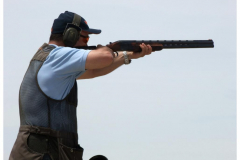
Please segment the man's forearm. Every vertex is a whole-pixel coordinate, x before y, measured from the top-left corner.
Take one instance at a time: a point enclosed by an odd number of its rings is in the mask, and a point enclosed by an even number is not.
[[[91,72],[94,72],[92,73],[94,77],[102,76],[110,73],[116,69],[124,64],[124,57],[122,51],[121,53],[120,51],[118,56],[114,58],[114,60],[112,64],[104,68],[100,69],[95,69]]]
[[[103,68],[99,69],[94,69],[88,70],[82,75],[77,79],[88,79],[97,77],[105,75],[110,73],[119,67],[124,64],[124,57],[122,51],[121,53],[120,51],[118,56],[114,58],[113,62],[109,65]]]
[[[123,52],[119,52],[119,54],[118,56],[114,58],[113,62],[109,65],[103,68],[99,69],[94,69],[88,70],[77,79],[86,79],[93,78],[105,75],[112,72],[113,71],[125,63],[125,60]],[[129,60],[133,59],[137,59],[145,56],[146,55],[150,55],[152,51],[152,49],[150,45],[145,45],[144,43],[139,45],[142,50],[141,52],[127,52],[127,56]],[[126,62],[127,64],[127,61]]]

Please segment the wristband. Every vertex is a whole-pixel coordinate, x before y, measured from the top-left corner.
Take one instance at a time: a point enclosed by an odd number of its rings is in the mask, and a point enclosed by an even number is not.
[[[128,56],[126,51],[123,51],[124,59],[124,64],[130,64],[131,62],[131,60],[129,60]]]

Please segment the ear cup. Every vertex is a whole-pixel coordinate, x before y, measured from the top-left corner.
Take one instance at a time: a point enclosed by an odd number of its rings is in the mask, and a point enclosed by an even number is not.
[[[73,25],[75,26],[74,27],[68,25],[68,23],[65,30],[63,34],[63,41],[65,45],[69,47],[73,47],[77,42],[79,39],[81,30],[80,26],[81,20],[81,16],[80,16],[76,14],[74,14],[73,20],[71,24],[69,25]],[[78,29],[74,28],[75,27],[79,28]]]
[[[67,29],[66,29],[63,36],[63,41],[66,46],[72,47],[76,44],[79,39],[79,31],[76,29],[71,27]]]

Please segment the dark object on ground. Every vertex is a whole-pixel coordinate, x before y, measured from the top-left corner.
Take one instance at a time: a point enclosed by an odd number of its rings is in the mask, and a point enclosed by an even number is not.
[[[95,156],[94,156],[88,160],[108,160],[105,156],[101,155],[97,155]]]

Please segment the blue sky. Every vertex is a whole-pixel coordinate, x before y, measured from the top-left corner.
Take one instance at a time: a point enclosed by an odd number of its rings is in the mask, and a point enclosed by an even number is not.
[[[77,13],[86,19],[90,27],[102,29],[102,33],[98,35],[92,35],[88,45],[104,44],[119,40],[200,40],[213,39],[215,43],[215,49],[192,49],[164,50],[153,53],[149,56],[133,61],[130,65],[121,67],[111,74],[91,80],[78,80],[79,93],[78,120],[79,142],[84,149],[84,159],[88,159],[94,155],[99,154],[105,155],[110,159],[119,160],[123,159],[128,160],[136,159],[141,160],[150,159],[177,160],[210,160],[214,159],[223,160],[231,160],[236,159],[236,31],[236,0],[221,0],[221,4],[218,0],[184,0],[180,1],[174,0],[165,1],[161,0],[138,1],[134,0],[115,2],[108,0],[96,1],[92,0],[81,2],[73,0],[65,1],[26,1],[9,0],[4,2],[4,90],[4,159],[7,159],[16,138],[19,125],[18,100],[18,92],[23,77],[32,56],[42,43],[48,42],[52,22],[61,13],[67,10]]]

